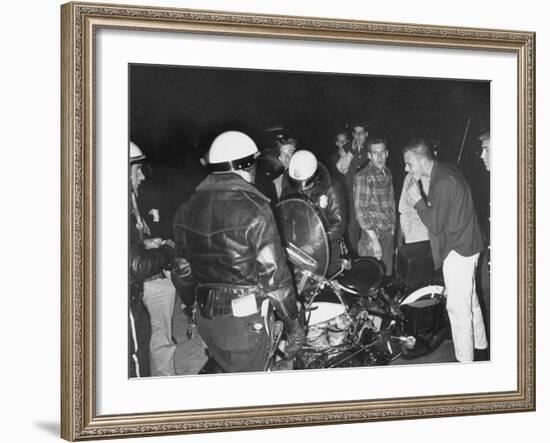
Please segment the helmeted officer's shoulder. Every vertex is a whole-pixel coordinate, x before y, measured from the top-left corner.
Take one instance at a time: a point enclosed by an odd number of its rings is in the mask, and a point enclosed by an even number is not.
[[[246,202],[252,208],[259,210],[264,210],[270,208],[269,204],[270,202],[269,198],[266,197],[261,194],[244,190],[240,192],[244,202]]]

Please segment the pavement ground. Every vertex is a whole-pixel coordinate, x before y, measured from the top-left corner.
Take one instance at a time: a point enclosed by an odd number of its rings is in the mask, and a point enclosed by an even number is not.
[[[177,343],[177,347],[175,357],[176,375],[186,375],[197,374],[206,361],[205,345],[196,328],[193,338],[189,338],[187,335],[190,323],[190,319],[183,310],[180,304],[180,300],[176,296],[176,304],[174,309],[173,324],[173,336]],[[438,348],[429,354],[412,360],[408,360],[401,358],[397,359],[390,364],[393,365],[404,365],[455,362],[454,349],[451,338],[446,338]]]

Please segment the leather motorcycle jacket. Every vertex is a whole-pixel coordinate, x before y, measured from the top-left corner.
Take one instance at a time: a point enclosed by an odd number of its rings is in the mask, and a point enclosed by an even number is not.
[[[129,260],[130,282],[130,296],[132,301],[143,294],[143,282],[161,272],[165,269],[169,269],[172,263],[174,257],[175,251],[168,246],[163,246],[153,249],[146,249],[139,237],[134,217],[130,215],[130,255]]]
[[[345,199],[340,188],[340,184],[331,178],[325,168],[319,163],[319,177],[310,189],[300,190],[291,185],[291,180],[287,181],[288,185],[283,190],[282,199],[291,198],[302,198],[314,205],[324,224],[330,244],[331,256],[329,270],[334,271],[338,257],[340,256],[340,247],[339,243],[343,236],[346,226],[346,215]]]
[[[292,329],[292,320],[297,317],[297,308],[293,285],[274,217],[269,204],[269,199],[238,175],[233,173],[210,174],[198,187],[194,195],[177,210],[174,220],[174,237],[178,254],[187,259],[190,263],[194,279],[199,285],[258,286],[270,300],[288,329]]]

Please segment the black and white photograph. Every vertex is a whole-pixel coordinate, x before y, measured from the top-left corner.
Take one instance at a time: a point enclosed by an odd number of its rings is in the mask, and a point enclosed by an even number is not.
[[[59,18],[60,95],[53,91],[60,108],[60,158],[53,175],[59,176],[60,310],[52,322],[59,323],[61,436],[67,440],[194,435],[220,432],[257,439],[308,439],[307,428],[318,428],[321,441],[357,437],[356,429],[374,441],[403,434],[414,441],[444,435],[454,441],[491,436],[523,438],[522,426],[532,429],[537,402],[536,372],[541,361],[536,351],[536,290],[536,185],[536,103],[536,35],[542,24],[528,20],[520,27],[521,7],[505,20],[493,14],[495,5],[462,5],[449,12],[438,4],[363,5],[294,3],[288,10],[282,2],[227,6],[187,1],[119,5],[73,2],[61,5]],[[26,237],[50,237],[52,229],[39,231],[47,201],[25,199],[34,215]],[[30,125],[19,136],[40,134],[47,111],[31,116],[32,102],[21,102]],[[39,142],[34,152],[41,154],[37,167],[52,169]],[[25,178],[26,159],[8,168]],[[33,352],[32,370],[41,367],[41,355]],[[46,313],[35,297],[27,308]],[[45,179],[33,191],[52,185]],[[46,332],[33,320],[32,331]],[[7,217],[18,216],[6,205]]]
[[[491,81],[484,80],[390,76],[146,64],[128,64],[128,177],[128,374],[130,378],[352,368],[398,365],[489,363],[491,359],[490,259]]]

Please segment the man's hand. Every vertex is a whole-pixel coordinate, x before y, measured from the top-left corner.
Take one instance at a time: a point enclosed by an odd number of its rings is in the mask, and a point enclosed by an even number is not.
[[[168,246],[172,248],[175,248],[175,242],[171,239],[165,239],[162,243],[162,245],[164,245]]]
[[[373,256],[378,260],[381,260],[382,256],[382,248],[377,237],[376,233],[373,231],[369,231],[368,233],[371,239],[372,243]]]
[[[407,189],[407,192],[412,201],[413,201],[415,205],[422,197],[421,195],[419,186],[416,180],[414,178],[410,180],[409,185]]]
[[[144,239],[143,242],[145,249],[155,249],[160,247],[162,243],[162,239],[158,237],[159,238],[152,238]]]

